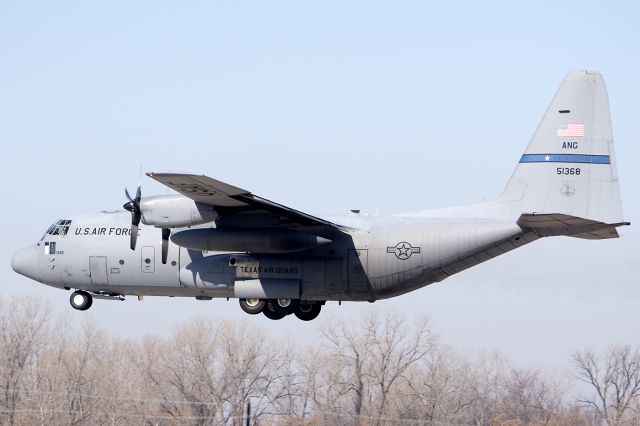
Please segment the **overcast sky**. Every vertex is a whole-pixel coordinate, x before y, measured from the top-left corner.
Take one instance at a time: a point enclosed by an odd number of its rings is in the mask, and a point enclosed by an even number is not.
[[[499,195],[562,78],[570,70],[588,68],[602,72],[609,90],[625,219],[639,224],[639,108],[640,8],[635,2],[438,2],[407,1],[103,2],[0,2],[0,124],[3,243],[0,250],[0,298],[35,293],[75,320],[91,314],[99,326],[127,337],[164,332],[196,315],[241,319],[303,341],[317,336],[319,326],[289,318],[276,322],[243,314],[235,300],[197,301],[190,299],[146,298],[142,303],[130,298],[125,302],[96,301],[88,313],[76,312],[68,305],[68,293],[36,283],[11,271],[9,258],[17,249],[35,242],[53,221],[73,214],[119,208],[125,201],[123,187],[136,188],[141,163],[144,170],[180,170],[206,174],[294,208],[317,215],[341,213],[351,209],[387,214],[470,203]],[[502,352],[519,365],[564,368],[574,350],[587,346],[600,349],[611,343],[640,344],[640,240],[636,226],[624,228],[622,239],[596,242],[563,238],[544,239],[416,292],[376,304],[329,303],[320,316],[349,320],[363,309],[396,310],[412,315],[427,314],[443,340],[463,349],[485,348]],[[164,194],[167,190],[146,177],[142,179],[143,195]]]

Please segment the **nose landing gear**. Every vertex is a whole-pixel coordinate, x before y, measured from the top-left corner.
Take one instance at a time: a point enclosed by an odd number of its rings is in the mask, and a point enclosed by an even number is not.
[[[71,294],[70,299],[70,303],[73,308],[77,310],[84,311],[88,309],[92,306],[93,299],[91,295],[87,292],[81,290],[77,290]]]

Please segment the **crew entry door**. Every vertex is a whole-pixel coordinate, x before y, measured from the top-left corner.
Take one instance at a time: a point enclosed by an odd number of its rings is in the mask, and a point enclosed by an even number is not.
[[[89,256],[90,270],[90,275],[91,281],[93,285],[108,285],[107,266],[107,256]]]

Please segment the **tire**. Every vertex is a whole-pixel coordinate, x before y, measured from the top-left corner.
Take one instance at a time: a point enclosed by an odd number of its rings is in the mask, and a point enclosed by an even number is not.
[[[316,318],[320,313],[322,306],[320,303],[302,303],[297,308],[294,313],[297,318],[303,321],[310,321]]]
[[[71,294],[70,299],[70,303],[73,308],[77,310],[84,311],[90,308],[92,305],[93,298],[89,293],[81,290],[77,290]]]
[[[272,301],[268,301],[265,306],[262,312],[266,317],[272,320],[278,320],[284,318],[285,315],[275,310]]]
[[[294,313],[300,304],[300,299],[289,299],[281,298],[279,299],[272,299],[270,302],[273,310],[285,316],[289,315]]]
[[[259,314],[259,313],[263,312],[264,308],[266,304],[265,300],[254,298],[248,299],[239,299],[239,303],[242,310],[247,313],[253,315]]]

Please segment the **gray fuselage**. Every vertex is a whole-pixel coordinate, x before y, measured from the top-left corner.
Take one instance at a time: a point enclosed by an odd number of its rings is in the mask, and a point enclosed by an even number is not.
[[[298,297],[303,300],[373,300],[395,296],[443,279],[450,275],[534,239],[522,238],[523,232],[513,219],[440,219],[431,217],[393,216],[381,218],[357,215],[329,218],[351,230],[327,244],[298,252],[267,254],[216,252],[186,249],[170,242],[166,265],[160,262],[161,241],[160,230],[152,226],[140,226],[136,250],[129,250],[130,215],[126,212],[119,211],[74,217],[58,223],[67,223],[68,229],[46,233],[38,243],[17,253],[13,260],[14,268],[29,265],[24,274],[45,284],[60,288],[72,288],[110,295],[147,295],[224,298],[242,297],[242,286],[257,280],[268,280],[285,285],[292,282],[299,290]],[[495,249],[504,243],[513,247]],[[491,253],[492,248],[500,253]]]

